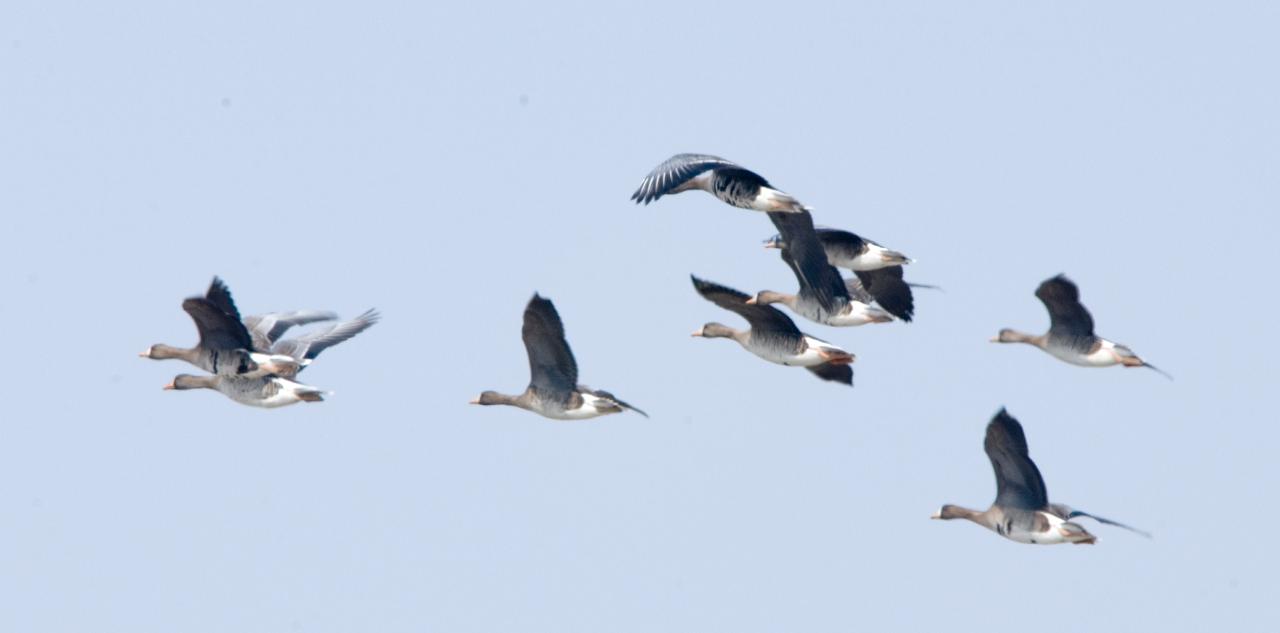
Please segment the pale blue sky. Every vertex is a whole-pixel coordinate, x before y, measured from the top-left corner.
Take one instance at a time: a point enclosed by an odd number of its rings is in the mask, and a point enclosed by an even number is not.
[[[1280,10],[1268,3],[693,3],[429,5],[425,3],[11,3],[0,9],[0,306],[9,340],[0,376],[0,631],[840,631],[1065,627],[1069,630],[1270,630],[1280,613],[1277,544],[1274,318],[1280,119]],[[804,328],[858,353],[853,391],[753,358],[732,344],[688,337],[705,320],[736,321],[692,292],[690,272],[748,291],[793,285],[791,273],[759,241],[775,232],[766,218],[690,193],[637,208],[627,198],[651,167],[680,151],[709,152],[746,164],[815,208],[818,222],[860,232],[919,258],[908,275],[946,290],[918,293],[917,322],[838,330],[807,323]],[[384,322],[323,356],[303,377],[337,393],[325,403],[262,412],[211,393],[164,393],[159,387],[188,367],[136,358],[149,343],[195,341],[180,299],[202,291],[214,273],[226,278],[245,313],[282,309],[382,310]],[[984,507],[995,493],[981,433],[1001,404],[1022,421],[1053,499],[1152,530],[1154,541],[1100,526],[1096,547],[1022,547],[972,525],[927,520],[944,501]],[[519,391],[527,381],[519,313],[535,289],[556,301],[587,384],[610,390],[652,413],[561,424],[514,409],[468,407],[481,389]],[[1072,368],[1036,351],[986,343],[1004,325],[1037,332],[1048,324],[1033,288],[1059,271],[1076,279],[1103,335],[1121,341],[1177,377],[1172,384],[1151,371]]]

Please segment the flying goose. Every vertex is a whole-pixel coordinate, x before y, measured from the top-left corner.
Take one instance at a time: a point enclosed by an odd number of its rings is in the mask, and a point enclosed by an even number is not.
[[[790,318],[777,309],[767,305],[755,305],[747,303],[749,296],[736,290],[691,276],[692,283],[699,294],[716,305],[737,314],[747,320],[751,327],[743,332],[715,322],[710,322],[691,334],[696,337],[715,338],[730,338],[755,355],[770,362],[784,365],[805,367],[823,380],[838,382],[852,386],[853,372],[849,365],[856,359],[854,355],[834,345],[800,332]]]
[[[1093,320],[1088,310],[1080,303],[1078,287],[1064,275],[1060,274],[1041,283],[1035,293],[1049,312],[1051,323],[1049,331],[1042,335],[1031,335],[1007,328],[1001,330],[991,341],[1001,343],[1025,343],[1033,345],[1070,364],[1089,367],[1104,367],[1118,364],[1128,367],[1147,367],[1171,379],[1170,375],[1141,359],[1129,347],[1095,336]]]
[[[730,161],[714,156],[698,154],[683,153],[674,156],[657,166],[643,181],[630,198],[636,202],[647,204],[665,195],[696,189],[707,191],[722,201],[736,207],[767,212],[801,212],[809,209],[793,197],[772,187],[763,177]]]
[[[1013,541],[1030,544],[1093,544],[1097,538],[1071,519],[1087,517],[1102,523],[1127,529],[1148,537],[1147,533],[1126,525],[1073,509],[1066,505],[1049,503],[1045,485],[1038,469],[1029,456],[1027,442],[1021,425],[1003,407],[987,425],[984,448],[991,462],[996,477],[997,493],[994,503],[986,510],[981,512],[950,504],[944,505],[931,518],[944,520],[967,519]]]
[[[271,355],[254,353],[251,336],[242,322],[226,313],[204,297],[192,297],[183,301],[182,308],[190,315],[198,330],[199,342],[195,348],[178,348],[161,343],[150,346],[139,356],[159,360],[177,358],[188,362],[212,374],[223,376],[244,376],[259,372],[261,366],[271,362]]]
[[[886,311],[869,305],[872,300],[859,284],[848,284],[830,263],[816,234],[810,212],[797,213],[768,213],[770,218],[785,237],[786,248],[781,249],[781,258],[792,270],[800,286],[798,294],[787,294],[766,290],[755,293],[746,303],[763,305],[782,303],[798,314],[811,321],[832,326],[858,326],[870,323],[892,321],[893,317]]]
[[[551,419],[566,420],[586,419],[630,409],[648,418],[646,413],[603,390],[593,390],[578,383],[578,367],[566,339],[562,322],[552,302],[535,293],[525,308],[523,319],[522,337],[530,365],[531,380],[524,392],[518,395],[508,395],[486,390],[470,404],[487,405],[511,405],[531,411]]]
[[[912,261],[900,252],[885,249],[877,244],[846,231],[827,228],[815,228],[815,232],[830,265],[851,270],[859,280],[862,288],[873,297],[879,306],[894,316],[908,323],[914,316],[914,300],[911,287],[930,287],[917,284],[910,284],[904,281],[902,265]],[[765,248],[790,249],[787,233],[780,228],[780,233],[764,241]]]
[[[162,343],[150,346],[139,356],[158,360],[179,358],[215,375],[249,377],[259,377],[270,374],[293,376],[297,370],[297,362],[289,357],[274,355],[255,344],[256,335],[243,322],[231,299],[229,292],[220,278],[215,276],[205,297],[190,297],[181,304],[196,324],[200,340],[195,348],[186,349],[173,347]],[[273,322],[267,331],[279,326]]]
[[[301,402],[316,402],[323,401],[324,391],[283,378],[274,376],[251,378],[215,375],[199,376],[180,374],[163,389],[168,390],[213,389],[235,401],[246,405],[267,408],[275,408]]]
[[[266,362],[260,362],[258,370],[245,373],[244,377],[263,377],[271,374],[291,379],[325,349],[351,338],[378,322],[380,316],[376,310],[371,309],[353,319],[334,325],[323,331],[310,332],[296,338],[280,340],[281,336],[292,326],[337,319],[334,313],[308,310],[243,317],[243,322],[253,341],[253,350],[267,358]],[[215,277],[206,294],[206,298],[236,320],[242,320],[228,287],[220,278]]]
[[[874,241],[860,237],[852,232],[825,227],[815,227],[816,232],[826,252],[829,262],[836,267],[865,272],[891,266],[898,266],[914,262],[910,258],[900,252],[886,248]],[[784,234],[780,233],[765,241],[765,248],[785,248],[786,240]]]

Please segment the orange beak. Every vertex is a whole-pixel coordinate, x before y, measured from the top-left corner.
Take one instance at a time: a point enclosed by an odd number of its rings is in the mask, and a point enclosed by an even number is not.
[[[173,390],[176,388],[173,382],[171,382],[165,385],[164,384],[163,390]]]

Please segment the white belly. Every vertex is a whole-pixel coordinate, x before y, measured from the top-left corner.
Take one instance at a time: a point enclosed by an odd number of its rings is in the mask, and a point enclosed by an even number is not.
[[[1068,542],[1058,527],[1065,523],[1062,519],[1044,512],[1038,513],[1049,521],[1049,528],[1047,532],[1034,532],[1016,527],[1004,536],[1009,539],[1020,543],[1031,544],[1059,544]]]
[[[767,361],[778,364],[789,366],[802,366],[806,367],[821,364],[825,362],[820,356],[816,350],[811,347],[798,355],[773,353],[769,350],[748,346],[743,346],[755,355]]]
[[[838,327],[851,327],[864,325],[876,322],[886,322],[892,320],[892,316],[880,309],[857,301],[851,301],[847,310],[840,314],[828,318],[825,324]]]
[[[583,402],[578,408],[564,410],[542,406],[538,406],[538,413],[548,418],[560,420],[580,420],[603,416],[607,413],[598,409],[593,405],[598,402],[607,406],[608,401],[586,393],[582,393]]]
[[[1105,367],[1120,363],[1119,357],[1114,350],[1115,344],[1104,340],[1097,350],[1088,354],[1084,354],[1071,349],[1052,347],[1047,348],[1046,351],[1055,357],[1071,364],[1088,367]]]
[[[301,401],[292,394],[283,392],[278,393],[267,399],[263,400],[257,400],[250,403],[265,408],[274,408],[292,404]]]
[[[866,272],[880,269],[890,265],[881,258],[879,254],[868,251],[853,258],[844,260],[846,267],[854,271]]]

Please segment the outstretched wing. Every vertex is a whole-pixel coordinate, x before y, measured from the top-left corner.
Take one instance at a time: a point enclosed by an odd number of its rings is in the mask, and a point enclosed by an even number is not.
[[[575,390],[578,377],[577,365],[566,339],[562,322],[552,302],[535,293],[525,309],[522,336],[528,355],[531,376],[530,385],[536,390],[549,394],[553,393],[568,394]]]
[[[1091,342],[1094,337],[1094,322],[1088,310],[1080,303],[1078,287],[1063,275],[1060,274],[1041,283],[1035,293],[1045,306],[1051,319],[1050,336],[1056,338],[1067,338]]]
[[[254,339],[255,344],[267,349],[281,338],[286,331],[295,326],[305,325],[316,322],[336,320],[339,316],[334,312],[309,310],[272,313],[260,315],[252,315],[242,318]]]
[[[289,356],[299,361],[312,361],[327,348],[350,339],[379,321],[381,315],[375,310],[371,309],[357,317],[337,324],[323,331],[308,333],[296,338],[279,341],[272,346],[271,353]]]
[[[210,300],[200,297],[192,297],[184,300],[182,307],[191,317],[195,323],[199,334],[200,346],[213,351],[252,350],[252,339],[244,324],[234,315],[227,312]]]
[[[1044,482],[1034,462],[1030,459],[1026,439],[1021,425],[1002,408],[993,418],[988,425],[984,444],[984,448],[992,464],[997,484],[996,506],[1029,510],[1042,510],[1048,505],[1048,497]]]
[[[850,299],[839,271],[830,264],[825,250],[816,233],[811,213],[804,211],[799,213],[768,212],[770,219],[778,229],[785,247],[782,252],[782,258],[792,269],[800,285],[800,294],[812,297],[829,314],[836,314],[843,310]]]
[[[881,307],[903,321],[911,322],[914,312],[914,302],[913,295],[910,285],[903,280],[903,267],[899,265],[886,267],[870,271],[854,271],[865,290],[870,293]]]
[[[691,275],[692,282],[697,292],[706,299],[724,309],[734,312],[748,321],[753,330],[800,336],[800,332],[792,320],[779,310],[768,305],[752,305],[745,303],[750,297],[744,293]]]
[[[215,306],[233,317],[236,321],[241,321],[242,319],[227,285],[219,277],[215,276],[212,281],[206,293],[205,298]]]
[[[689,153],[682,153],[674,156],[659,165],[645,177],[641,184],[631,197],[635,202],[647,204],[671,192],[704,172],[715,169],[724,169],[731,170],[740,178],[755,181],[767,186],[763,178],[729,161],[715,156]]]

